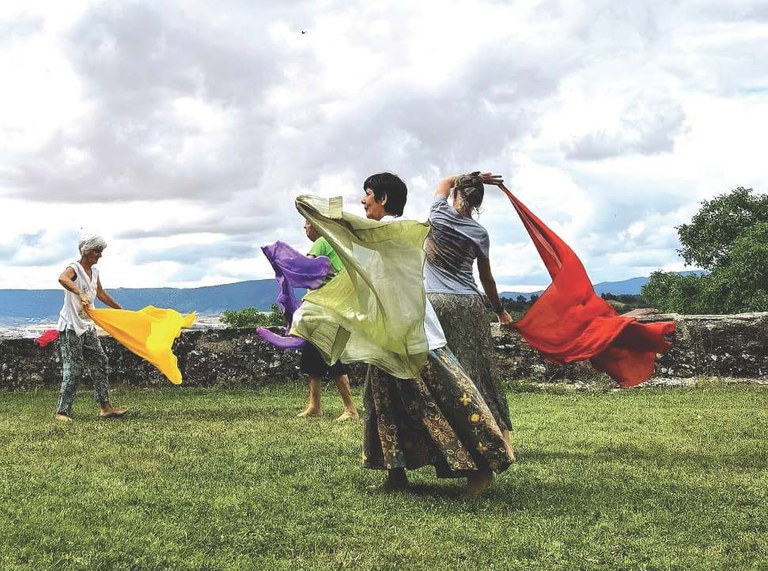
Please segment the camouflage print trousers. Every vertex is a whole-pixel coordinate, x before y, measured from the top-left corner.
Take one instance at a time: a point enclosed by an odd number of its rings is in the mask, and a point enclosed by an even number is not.
[[[72,407],[78,383],[86,373],[91,378],[94,388],[94,398],[99,405],[109,404],[108,385],[108,359],[100,343],[95,330],[89,330],[79,336],[72,330],[68,329],[60,333],[59,339],[62,361],[62,367],[63,375],[57,407],[57,414],[71,415]]]

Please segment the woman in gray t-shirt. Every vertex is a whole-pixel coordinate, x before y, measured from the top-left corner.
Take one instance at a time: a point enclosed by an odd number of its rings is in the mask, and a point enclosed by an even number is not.
[[[491,373],[490,366],[493,348],[489,324],[486,318],[483,297],[474,280],[473,267],[476,260],[483,290],[503,327],[510,325],[513,319],[502,306],[491,270],[489,259],[489,239],[487,231],[472,216],[482,203],[485,184],[498,185],[503,182],[499,175],[475,172],[468,175],[454,175],[441,180],[436,190],[429,218],[431,229],[425,245],[427,256],[425,268],[425,289],[443,327],[448,345],[476,385],[509,442],[509,431],[512,427],[506,395]]]

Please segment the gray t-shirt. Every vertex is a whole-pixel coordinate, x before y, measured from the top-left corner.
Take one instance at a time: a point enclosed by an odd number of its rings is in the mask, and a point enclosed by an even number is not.
[[[481,294],[475,282],[473,274],[473,265],[476,258],[487,259],[489,254],[489,238],[486,229],[473,219],[462,216],[449,205],[446,198],[436,197],[430,209],[429,221],[431,228],[425,246],[427,260],[425,266],[425,288],[427,293],[448,293],[474,295]]]

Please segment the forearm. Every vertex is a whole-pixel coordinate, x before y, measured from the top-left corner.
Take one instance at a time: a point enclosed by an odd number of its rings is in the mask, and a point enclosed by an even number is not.
[[[78,296],[79,296],[83,293],[71,279],[61,276],[58,281],[61,285],[68,291]]]
[[[105,291],[102,290],[97,293],[97,298],[101,301],[106,305],[114,309],[123,309],[121,305]]]
[[[438,184],[437,188],[435,192],[435,196],[448,197],[459,175],[451,175],[440,180]]]
[[[502,303],[499,297],[495,280],[491,277],[481,277],[481,284],[492,308],[497,315],[501,314],[504,310]]]
[[[503,306],[499,297],[496,284],[490,265],[490,261],[486,258],[478,258],[478,274],[484,291],[493,309],[497,315],[500,315],[504,310]]]

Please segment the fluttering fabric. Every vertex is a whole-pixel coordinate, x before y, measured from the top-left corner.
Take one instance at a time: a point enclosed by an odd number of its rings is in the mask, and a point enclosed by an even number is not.
[[[55,329],[51,329],[44,332],[38,337],[34,339],[35,343],[42,348],[46,346],[50,343],[56,340],[59,336],[59,331]]]
[[[269,330],[269,329],[262,327],[257,327],[256,330],[257,334],[265,341],[280,349],[301,349],[306,345],[307,341],[300,337],[285,335],[280,335]]]
[[[183,381],[176,357],[172,351],[172,343],[180,335],[181,329],[190,327],[195,319],[195,312],[184,316],[171,309],[160,309],[150,305],[138,311],[111,309],[97,309],[90,307],[86,310],[91,319],[120,343],[132,352],[156,366],[173,384],[179,384]]]
[[[519,321],[513,325],[531,345],[550,361],[561,364],[589,359],[595,368],[606,373],[622,387],[630,387],[646,381],[653,373],[656,354],[665,352],[671,344],[663,337],[675,329],[674,321],[639,323],[635,318],[619,316],[610,304],[596,295],[589,278],[580,260],[567,244],[543,223],[505,187],[501,185],[502,190],[509,198],[533,241],[552,279],[552,283]]]
[[[396,378],[415,378],[427,360],[428,345],[424,329],[425,297],[423,283],[424,241],[428,232],[428,223],[405,220],[385,223],[362,218],[343,212],[341,198],[324,199],[305,195],[296,199],[297,209],[330,244],[342,260],[345,267],[322,287],[308,292],[294,315],[291,333],[312,342],[329,364],[339,360],[345,363],[362,362],[373,364]]]
[[[279,335],[263,327],[257,328],[257,332],[262,339],[282,349],[299,349],[307,343],[303,338],[286,335],[290,330],[295,312],[302,303],[295,296],[294,288],[316,289],[321,286],[327,277],[333,274],[333,269],[330,261],[326,256],[307,257],[281,241],[277,241],[273,244],[262,247],[262,251],[274,269],[276,278],[279,288],[277,303],[288,324],[285,335]]]

